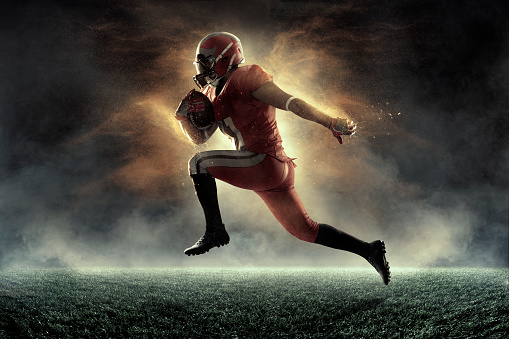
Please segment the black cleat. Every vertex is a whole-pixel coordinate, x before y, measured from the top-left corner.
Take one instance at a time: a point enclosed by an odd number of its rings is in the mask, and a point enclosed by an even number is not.
[[[189,256],[192,255],[199,255],[208,252],[211,248],[223,246],[229,243],[230,238],[223,224],[220,228],[216,229],[207,229],[204,235],[192,246],[184,251],[185,254]]]
[[[387,285],[390,281],[390,269],[389,264],[386,260],[385,255],[386,251],[384,242],[379,240],[368,243],[371,249],[370,253],[367,259],[370,264],[375,268],[382,278],[384,284]]]

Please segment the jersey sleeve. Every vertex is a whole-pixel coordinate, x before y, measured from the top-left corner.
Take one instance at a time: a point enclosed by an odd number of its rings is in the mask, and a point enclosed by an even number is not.
[[[253,65],[249,66],[245,66],[236,71],[242,71],[242,74],[239,74],[239,76],[235,77],[235,81],[234,85],[238,93],[242,96],[251,97],[252,93],[256,90],[267,81],[270,81],[274,78],[261,67],[257,65]]]

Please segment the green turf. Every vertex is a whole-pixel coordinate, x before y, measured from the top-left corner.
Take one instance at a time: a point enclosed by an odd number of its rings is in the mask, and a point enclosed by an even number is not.
[[[0,337],[47,338],[59,337],[64,338],[258,338],[457,338],[480,337],[503,338],[509,329],[508,269],[393,269],[393,281],[386,287],[373,269],[292,268],[195,268],[194,269],[53,269],[6,270],[0,271]]]

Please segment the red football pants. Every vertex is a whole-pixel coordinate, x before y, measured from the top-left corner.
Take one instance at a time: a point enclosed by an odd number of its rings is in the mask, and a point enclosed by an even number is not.
[[[237,187],[252,190],[260,196],[278,221],[288,232],[299,239],[310,242],[314,242],[318,232],[318,224],[309,217],[294,187],[295,166],[292,161],[281,161],[269,155],[252,153],[248,151],[241,151],[228,150],[224,151],[207,151],[196,154],[189,162],[190,174],[209,173],[215,178]]]

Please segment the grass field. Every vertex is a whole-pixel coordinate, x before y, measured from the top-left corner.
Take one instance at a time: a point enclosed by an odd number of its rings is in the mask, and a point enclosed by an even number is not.
[[[384,285],[373,269],[287,268],[220,268],[96,269],[46,269],[0,270],[0,338],[194,338],[434,338],[438,337],[459,338],[479,337],[502,338],[509,332],[509,269],[392,269],[393,280],[388,287]]]

